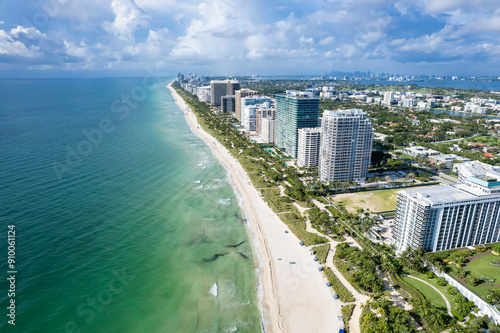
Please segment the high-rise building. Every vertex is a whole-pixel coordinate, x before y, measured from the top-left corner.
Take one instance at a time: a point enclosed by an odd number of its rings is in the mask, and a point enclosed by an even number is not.
[[[295,158],[297,157],[298,135],[298,129],[303,128],[317,127],[319,124],[318,115],[319,117],[319,98],[313,98],[311,92],[292,91],[288,91],[283,95],[277,95],[276,125],[275,132],[275,142],[276,146],[284,151],[287,155]]]
[[[274,136],[275,120],[273,119],[268,118],[264,118],[262,119],[261,130],[261,138],[264,143],[273,143],[274,141]]]
[[[268,103],[270,106],[273,100],[269,97],[265,96],[256,96],[254,95],[252,96],[240,98],[240,106],[241,110],[240,121],[243,126],[246,122],[245,117],[244,107],[251,105],[260,105],[264,103]]]
[[[486,175],[470,176],[469,180],[462,184],[425,188],[417,188],[403,191],[398,194],[393,240],[394,239],[397,253],[401,253],[409,247],[416,249],[420,247],[427,251],[439,251],[491,243],[500,241],[500,179]]]
[[[231,80],[213,80],[210,82],[211,92],[211,104],[215,106],[221,106],[221,97],[228,95],[234,95],[235,91],[239,89],[239,82],[236,80]]]
[[[226,80],[228,81],[227,86],[227,95],[235,95],[235,92],[238,90],[240,90],[240,85],[239,81],[235,80]]]
[[[297,165],[300,167],[305,167],[318,166],[319,159],[319,155],[321,131],[320,126],[315,128],[302,128],[298,130],[298,148]]]
[[[242,113],[243,117],[242,125],[245,128],[249,131],[256,131],[256,112],[257,106],[255,105],[246,105],[243,109]]]
[[[384,94],[384,104],[390,105],[394,100],[394,93],[391,91],[386,91]]]
[[[348,180],[355,181],[362,181],[366,178],[368,167],[370,163],[373,139],[373,130],[371,122],[360,109],[352,109],[348,110],[331,111],[324,110],[321,126],[321,139],[319,163],[319,172],[320,180],[325,183],[334,182],[343,182]]]
[[[221,99],[222,113],[233,113],[235,110],[235,96],[233,95],[225,95],[227,96],[222,96]]]
[[[197,95],[200,101],[205,102],[210,102],[211,100],[211,88],[212,87],[208,86],[197,87]]]
[[[248,89],[244,89],[236,90],[235,93],[235,116],[241,123],[241,113],[242,109],[241,104],[241,98],[249,96],[257,95],[258,93],[259,92],[252,90]]]
[[[275,108],[271,107],[270,103],[266,102],[261,104],[260,104],[256,110],[256,130],[257,134],[261,135],[262,119],[268,118],[271,119],[275,119]]]

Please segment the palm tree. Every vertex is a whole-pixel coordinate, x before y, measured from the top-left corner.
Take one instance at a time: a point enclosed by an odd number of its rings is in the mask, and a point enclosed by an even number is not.
[[[399,258],[399,260],[400,266],[405,267],[409,267],[411,263],[411,257],[410,257],[413,250],[409,247],[405,250],[404,250]]]

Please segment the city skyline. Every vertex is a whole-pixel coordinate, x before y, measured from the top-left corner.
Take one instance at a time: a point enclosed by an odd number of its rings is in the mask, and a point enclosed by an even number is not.
[[[272,75],[311,75],[328,73],[340,69],[348,71],[374,71],[411,74],[464,75],[498,75],[500,55],[500,13],[497,2],[490,0],[460,1],[410,0],[391,2],[374,0],[346,1],[337,0],[296,2],[278,1],[271,4],[260,1],[185,1],[181,4],[174,1],[143,0],[82,1],[52,0],[47,2],[25,3],[0,1],[0,73],[0,77],[79,77],[140,75],[151,71],[163,75],[171,75],[188,69],[204,75],[242,75],[266,73]]]

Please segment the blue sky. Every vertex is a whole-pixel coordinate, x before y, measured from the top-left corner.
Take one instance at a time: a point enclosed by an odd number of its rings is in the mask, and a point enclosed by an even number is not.
[[[251,74],[321,74],[336,70],[351,71],[355,70],[409,74],[470,75],[500,75],[500,8],[498,0],[377,0],[201,0],[38,0],[34,1],[0,0],[0,77],[31,76],[57,77],[62,76],[106,76],[140,74],[152,69],[167,74],[175,74],[179,71],[226,75]]]

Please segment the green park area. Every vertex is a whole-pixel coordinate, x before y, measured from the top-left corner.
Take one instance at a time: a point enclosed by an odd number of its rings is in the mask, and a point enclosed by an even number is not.
[[[451,296],[447,290],[450,286],[449,285],[443,286],[439,285],[436,278],[428,278],[426,274],[420,273],[416,274],[413,271],[411,275],[430,284],[435,287],[433,288],[426,284],[422,282],[407,276],[402,279],[412,287],[420,292],[426,299],[430,303],[437,307],[446,311],[446,304],[444,299],[434,288],[439,290],[446,298],[450,304],[451,310],[455,310],[455,303],[452,294]]]
[[[370,210],[372,212],[381,212],[395,210],[397,199],[397,192],[402,190],[400,189],[387,189],[383,190],[378,190],[354,193],[337,194],[333,196],[334,203],[345,207],[350,213],[356,213],[358,209]]]
[[[480,295],[485,300],[487,294],[490,289],[500,289],[500,267],[496,267],[490,264],[493,261],[500,261],[500,257],[492,254],[488,254],[488,255],[475,259],[467,264],[465,269],[475,276],[480,277],[485,277],[491,279],[492,283],[484,282],[475,286],[468,285],[468,287],[476,293]]]

